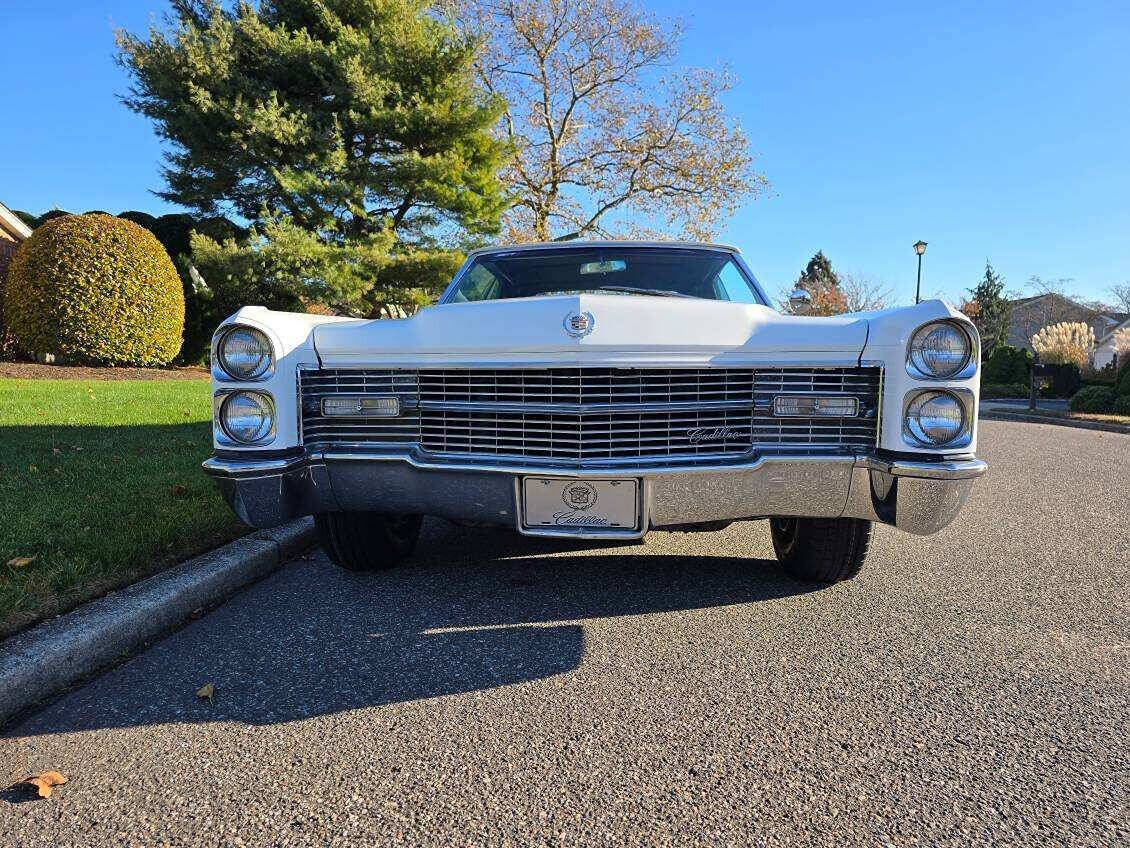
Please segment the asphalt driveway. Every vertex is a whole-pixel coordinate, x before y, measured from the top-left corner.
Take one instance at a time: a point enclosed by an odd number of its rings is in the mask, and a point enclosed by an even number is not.
[[[981,454],[991,463],[959,526],[925,539],[879,528],[869,562],[856,581],[816,591],[786,579],[775,566],[764,521],[706,534],[651,534],[644,544],[619,547],[551,544],[431,522],[410,566],[373,577],[337,571],[319,552],[291,565],[116,669],[0,733],[0,759],[10,776],[56,767],[72,779],[48,801],[27,801],[12,789],[0,796],[0,845],[748,844],[861,845],[1117,845],[1130,843],[1130,671],[1130,507],[1130,436],[1040,425],[984,422]],[[193,696],[204,682],[216,682],[214,705]]]

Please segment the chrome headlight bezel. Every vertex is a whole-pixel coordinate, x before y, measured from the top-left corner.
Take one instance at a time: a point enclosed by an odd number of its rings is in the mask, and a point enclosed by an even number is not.
[[[975,421],[974,396],[970,390],[947,387],[925,388],[909,392],[904,396],[901,427],[904,442],[917,449],[950,451],[967,447],[973,442]],[[935,395],[946,395],[951,397],[957,404],[962,416],[961,426],[957,433],[951,440],[939,443],[918,435],[910,424],[910,414],[911,406],[922,397]]]
[[[912,377],[919,380],[940,381],[957,381],[971,378],[976,374],[979,360],[979,344],[975,328],[963,322],[949,319],[943,319],[928,322],[917,327],[910,336],[907,343],[905,359],[907,373]],[[916,343],[934,329],[942,326],[952,329],[961,335],[965,342],[966,348],[964,357],[959,367],[951,373],[931,372],[916,354],[920,348]]]
[[[232,324],[221,327],[213,337],[211,350],[212,376],[219,381],[228,382],[260,382],[268,380],[275,374],[276,358],[275,348],[266,332],[258,328],[245,324]],[[260,339],[267,352],[266,358],[262,365],[248,371],[240,372],[228,361],[225,355],[224,346],[228,339],[237,332],[248,332]]]
[[[213,423],[214,437],[218,445],[229,447],[251,448],[265,446],[274,441],[277,435],[278,423],[278,412],[273,396],[268,392],[255,389],[232,389],[214,393],[213,402]],[[227,415],[229,405],[240,395],[254,396],[267,411],[269,418],[269,425],[252,440],[246,440],[235,435],[229,427]]]

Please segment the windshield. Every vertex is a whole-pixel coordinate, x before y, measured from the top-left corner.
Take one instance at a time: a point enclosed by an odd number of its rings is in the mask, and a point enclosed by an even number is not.
[[[689,297],[752,304],[764,304],[754,284],[727,252],[707,249],[639,247],[593,247],[519,251],[485,254],[476,258],[447,293],[444,303],[490,300],[577,293],[600,293],[627,296]]]

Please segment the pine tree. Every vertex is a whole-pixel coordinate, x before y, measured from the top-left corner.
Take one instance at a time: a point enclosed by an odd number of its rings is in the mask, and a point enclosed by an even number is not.
[[[809,261],[795,284],[809,293],[811,302],[805,310],[805,314],[820,316],[840,314],[847,311],[847,299],[840,285],[840,280],[827,257],[819,250]]]
[[[1007,343],[1010,331],[1012,312],[1011,304],[1004,294],[1005,281],[993,268],[987,260],[984,275],[975,287],[969,290],[971,303],[976,304],[976,308],[970,311],[981,336],[982,350],[982,358],[987,360],[994,350]]]
[[[491,132],[502,107],[473,83],[474,45],[422,0],[263,0],[227,6],[218,0],[176,0],[169,31],[154,27],[145,38],[119,31],[120,61],[134,78],[126,106],[150,118],[171,146],[160,197],[207,215],[231,213],[253,224],[251,238],[244,250],[271,249],[272,254],[253,263],[229,250],[232,267],[263,265],[291,295],[311,284],[316,298],[348,311],[365,312],[374,305],[365,298],[376,287],[385,301],[401,289],[410,303],[441,282],[434,269],[452,266],[442,257],[463,239],[497,232],[506,201],[497,178],[504,151]],[[225,254],[216,243],[205,247],[211,259]]]

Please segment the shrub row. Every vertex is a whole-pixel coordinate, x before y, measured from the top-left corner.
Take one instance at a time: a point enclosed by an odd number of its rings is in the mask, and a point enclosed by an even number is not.
[[[1113,413],[1123,415],[1130,415],[1130,358],[1118,370],[1115,385],[1091,385],[1083,388],[1071,398],[1070,407],[1072,411],[1092,413]]]
[[[995,385],[1012,384],[1028,384],[1030,379],[1030,370],[1033,357],[1026,349],[1005,345],[996,348],[992,354],[984,363],[982,369],[982,383]]]
[[[1007,383],[1003,384],[991,383],[982,383],[980,391],[981,398],[986,399],[1013,398],[1024,398],[1029,396],[1029,386],[1024,383]]]
[[[982,364],[982,397],[1027,397],[1029,393],[1033,356],[1027,349],[1004,345],[995,349],[991,356]],[[1039,395],[1046,397],[1070,397],[1080,388],[1081,382],[1080,368],[1072,364],[1052,364],[1049,368],[1048,378]]]

